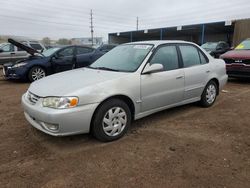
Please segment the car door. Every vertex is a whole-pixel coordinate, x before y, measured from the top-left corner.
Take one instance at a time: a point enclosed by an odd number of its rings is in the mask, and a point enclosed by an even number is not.
[[[2,51],[0,54],[0,64],[9,63],[7,62],[12,62],[14,61],[13,56],[15,55],[14,46],[14,45],[8,43],[6,44],[1,47]]]
[[[154,64],[162,64],[164,68],[164,71],[148,74],[141,74],[141,111],[143,112],[158,108],[175,104],[180,102],[183,100],[184,90],[184,72],[180,64],[176,46],[174,45],[165,45],[158,48],[150,60],[147,66]]]
[[[15,48],[15,54],[13,56],[13,61],[16,61],[21,60],[27,58],[30,54],[27,53],[27,52],[20,48],[16,47]]]
[[[77,68],[81,67],[85,67],[90,65],[93,61],[93,57],[94,49],[86,47],[82,47],[78,46],[80,47],[76,47],[76,66]]]
[[[179,47],[184,68],[185,78],[184,100],[190,100],[195,98],[200,97],[204,89],[204,88],[208,81],[210,73],[210,66],[208,62],[208,59],[202,51],[195,46],[190,44],[180,44]]]
[[[74,68],[75,68],[75,47],[66,47],[56,53],[51,59],[53,68],[55,73],[60,72],[70,70]]]

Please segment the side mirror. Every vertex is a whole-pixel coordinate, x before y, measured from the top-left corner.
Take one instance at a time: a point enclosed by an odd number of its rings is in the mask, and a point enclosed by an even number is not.
[[[51,60],[54,61],[59,58],[57,54],[55,54],[51,56]]]
[[[150,65],[148,64],[145,68],[143,72],[143,74],[149,74],[162,71],[164,68],[162,64],[154,64]]]
[[[0,53],[4,52],[1,48],[0,50]]]

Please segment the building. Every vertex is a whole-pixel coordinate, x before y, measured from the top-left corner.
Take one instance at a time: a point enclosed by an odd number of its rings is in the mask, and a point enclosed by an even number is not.
[[[91,46],[92,44],[92,39],[90,38],[72,38],[71,40],[73,45],[84,45]],[[104,42],[103,41],[102,37],[94,37],[93,40],[93,45],[95,46],[100,45]]]
[[[243,40],[250,37],[250,19],[243,19],[245,20],[224,21],[213,23],[206,23],[200,24],[179,26],[150,29],[143,30],[122,32],[110,33],[108,37],[109,37],[109,43],[119,44],[128,42],[150,40],[182,40],[194,42],[201,45],[207,42],[225,41],[229,43],[229,45],[234,46],[238,44]]]

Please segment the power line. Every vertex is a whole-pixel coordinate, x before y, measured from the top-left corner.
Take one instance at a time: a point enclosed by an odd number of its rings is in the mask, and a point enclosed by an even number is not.
[[[29,12],[22,10],[18,9],[2,8],[0,9],[4,10],[8,10],[8,13],[13,12],[17,13],[18,12],[29,14],[29,16],[34,17],[34,16],[40,18],[44,18],[49,19],[54,18],[52,17],[40,14],[35,13],[33,12]],[[117,23],[117,21],[114,21],[110,20],[110,21],[107,19],[101,19],[97,18],[96,21],[99,21],[107,23],[104,25],[111,24],[111,22],[113,26],[115,24],[119,26],[124,26],[131,27],[132,24],[129,24]],[[71,18],[63,17],[63,21],[64,20],[70,19],[71,23],[73,21],[83,22],[88,20],[90,19],[86,17],[82,17],[83,15],[80,16],[76,17],[75,16],[72,21],[72,18]],[[31,16],[32,14],[33,16]],[[56,20],[56,17],[55,18]]]
[[[0,14],[0,16],[8,18],[22,21],[27,22],[27,21],[38,24],[37,22],[52,24],[58,25],[62,25],[74,27],[82,27],[84,26],[89,27],[89,25],[85,24],[77,24],[58,22],[53,21],[41,20],[30,18],[21,17],[13,16],[6,15]],[[106,28],[111,30],[113,28],[117,29],[126,28],[130,28],[125,26],[120,27],[116,26],[115,26],[110,23],[111,24],[95,24],[98,25],[98,28]],[[131,28],[131,25],[130,27]]]
[[[94,8],[93,10],[92,7],[88,7],[84,5],[84,6],[85,7],[81,6],[79,8],[71,6],[68,4],[66,4],[62,2],[59,3],[61,4],[54,6],[53,7],[53,8],[57,8],[60,7],[66,9],[70,9],[75,10],[82,11],[82,9],[88,10],[92,9],[92,10],[97,12],[101,12],[103,14],[113,15],[113,16],[115,15],[116,16],[118,15],[124,17],[122,18],[127,17],[128,17],[128,14],[122,13],[120,12],[110,11],[99,9]],[[40,2],[38,2],[36,1],[35,3],[40,6],[43,5],[48,5]],[[29,1],[29,2],[31,1],[27,0],[25,1]],[[33,1],[32,3],[34,4]],[[132,20],[132,17],[131,18]]]
[[[32,10],[36,9],[45,12],[43,11],[49,10],[53,12],[61,12],[65,13],[65,11],[69,12],[74,15],[82,15],[83,12],[87,14],[89,14],[89,11],[83,10],[81,9],[89,9],[87,10],[91,9],[89,8],[84,7],[80,9],[75,8],[71,8],[71,7],[67,5],[63,6],[63,7],[59,5],[57,6],[53,6],[51,5],[47,6],[44,4],[38,3],[38,5],[39,6],[34,6],[37,2],[36,3],[32,2],[32,5],[31,5],[27,3],[26,4],[19,2],[8,2],[8,4],[12,4],[14,6],[19,6],[30,7],[31,11]],[[104,17],[109,17],[113,19],[123,19],[130,20],[132,23],[132,17],[129,18],[127,15],[121,16],[120,17],[118,13],[108,13],[110,14],[104,12],[103,14],[103,10],[99,10],[97,14],[95,14],[95,16]],[[97,10],[96,8],[95,10]]]

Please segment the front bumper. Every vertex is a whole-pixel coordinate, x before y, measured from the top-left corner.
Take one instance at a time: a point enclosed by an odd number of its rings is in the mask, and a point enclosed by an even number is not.
[[[24,113],[25,117],[30,124],[34,127],[43,132],[53,136],[64,136],[84,133],[88,133],[90,130],[91,119],[95,110],[98,105],[98,103],[79,106],[74,108],[66,109],[57,109],[47,108],[42,106],[42,97],[34,104],[30,103],[25,94],[22,97],[22,105],[24,109]],[[53,124],[59,126],[58,130],[54,131],[48,129],[44,124]]]
[[[13,68],[9,66],[3,66],[3,75],[4,75],[6,79],[22,79],[26,78],[26,75],[27,71],[25,67],[19,68]]]

